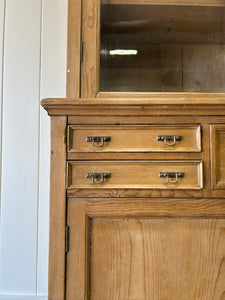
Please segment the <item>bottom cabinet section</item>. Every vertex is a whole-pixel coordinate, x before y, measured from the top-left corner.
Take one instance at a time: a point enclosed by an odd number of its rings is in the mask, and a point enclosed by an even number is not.
[[[221,200],[147,199],[117,199],[113,200],[93,199],[72,199],[68,199],[68,224],[70,228],[70,248],[67,258],[67,300],[77,299],[108,300],[127,300],[221,300],[225,298],[225,201]]]

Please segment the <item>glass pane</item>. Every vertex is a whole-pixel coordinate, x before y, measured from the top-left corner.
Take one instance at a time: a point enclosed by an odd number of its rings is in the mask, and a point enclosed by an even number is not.
[[[100,62],[100,91],[129,92],[225,92],[225,7],[218,7],[162,5],[149,5],[129,4],[129,1],[109,0],[101,0],[101,29]],[[124,2],[128,4],[118,4]]]

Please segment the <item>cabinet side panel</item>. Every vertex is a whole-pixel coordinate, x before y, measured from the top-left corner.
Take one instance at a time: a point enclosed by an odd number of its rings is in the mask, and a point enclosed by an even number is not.
[[[65,287],[65,235],[66,213],[66,190],[65,186],[66,182],[66,143],[65,138],[67,119],[66,117],[52,117],[51,122],[51,168],[50,191],[50,230],[49,253],[49,299],[54,300],[60,300],[64,299]]]

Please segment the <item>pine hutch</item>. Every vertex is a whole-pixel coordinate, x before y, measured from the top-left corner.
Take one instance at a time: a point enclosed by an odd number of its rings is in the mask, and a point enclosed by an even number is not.
[[[225,0],[68,0],[68,44],[67,99],[44,99],[41,103],[51,117],[51,173],[50,218],[49,283],[49,300],[225,300]]]

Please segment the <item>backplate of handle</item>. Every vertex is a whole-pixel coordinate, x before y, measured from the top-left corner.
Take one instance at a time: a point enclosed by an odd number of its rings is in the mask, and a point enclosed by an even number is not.
[[[92,142],[92,145],[96,147],[103,147],[105,143],[105,142],[109,142],[111,139],[111,137],[107,136],[88,136],[86,139],[87,142]]]
[[[157,139],[157,141],[164,141],[164,144],[168,146],[172,146],[176,145],[177,140],[178,141],[181,141],[182,140],[182,136],[178,135],[161,135],[163,136],[158,136]]]
[[[179,178],[183,178],[184,176],[184,172],[160,172],[159,175],[160,178],[167,178],[167,182],[170,183],[177,183]],[[174,178],[176,179],[173,179]]]
[[[105,179],[105,178],[109,178],[111,175],[111,173],[87,173],[86,176],[86,178],[92,178],[92,182],[95,184],[99,184],[104,183]]]

